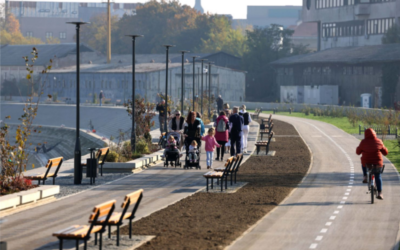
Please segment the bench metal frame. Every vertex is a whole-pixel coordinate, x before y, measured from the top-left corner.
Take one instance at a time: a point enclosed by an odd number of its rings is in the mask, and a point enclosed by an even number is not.
[[[222,175],[220,176],[204,176],[206,179],[206,188],[208,193],[209,187],[208,189],[209,183],[209,179],[211,179],[211,189],[213,189],[213,180],[216,179],[217,179],[217,185],[219,185],[219,180],[221,180],[221,193],[223,190],[223,186],[224,180],[225,178],[225,189],[227,189],[227,177],[232,166],[235,161],[235,159],[233,159],[233,160],[229,162],[228,166],[226,166],[225,170],[224,170]]]
[[[269,128],[267,128],[266,129],[264,124],[261,124],[260,126],[260,130],[266,130],[268,129],[268,132],[260,131],[261,136],[261,140],[263,140],[263,135],[266,134],[270,135],[272,132],[272,130],[274,126],[273,122]]]

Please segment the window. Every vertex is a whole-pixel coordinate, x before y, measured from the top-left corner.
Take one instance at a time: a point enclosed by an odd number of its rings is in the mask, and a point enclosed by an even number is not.
[[[364,21],[360,20],[362,21],[357,20],[357,21],[342,22],[334,23],[323,23],[322,26],[322,36],[325,37],[334,37],[355,36],[360,36],[364,35]]]
[[[26,37],[33,37],[33,32],[29,31],[27,32],[26,33]]]
[[[60,32],[60,39],[66,39],[66,33],[64,32]]]
[[[353,0],[316,0],[315,5],[316,9],[331,8],[341,7],[343,6],[350,5],[354,5],[355,3],[355,1]]]
[[[52,32],[46,32],[46,38],[52,38],[53,37]]]
[[[381,34],[386,33],[388,29],[392,27],[395,21],[395,18],[386,18],[384,19],[372,19],[367,21],[367,23],[368,31],[367,29],[368,34]]]

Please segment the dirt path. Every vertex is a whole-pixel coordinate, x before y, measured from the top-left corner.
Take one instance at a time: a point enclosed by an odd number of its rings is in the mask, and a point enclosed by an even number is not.
[[[139,249],[221,249],[229,244],[237,238],[246,230],[281,202],[301,180],[309,168],[311,156],[306,146],[300,137],[277,137],[275,142],[271,143],[270,150],[276,151],[276,155],[272,157],[267,156],[251,157],[241,168],[238,174],[238,181],[249,183],[235,194],[224,194],[198,193],[138,221],[133,224],[133,234],[138,235],[156,235],[157,237]],[[274,121],[276,135],[298,135],[296,130],[291,125],[278,121]],[[128,234],[128,227],[121,228],[122,234]]]

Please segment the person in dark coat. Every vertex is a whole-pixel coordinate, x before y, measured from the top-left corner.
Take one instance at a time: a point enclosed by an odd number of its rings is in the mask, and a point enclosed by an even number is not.
[[[234,107],[232,111],[233,111],[233,113],[229,118],[230,136],[231,144],[231,148],[230,153],[231,151],[231,156],[236,156],[236,154],[240,154],[242,149],[242,136],[243,132],[244,120],[238,113],[239,109],[238,107]]]
[[[168,131],[164,131],[165,118],[166,114],[165,107],[165,100],[162,100],[156,107],[156,109],[159,113],[159,119],[160,129],[161,135],[163,132],[167,132]]]
[[[175,113],[174,117],[170,120],[168,128],[169,127],[169,132],[176,132],[180,133],[181,137],[179,143],[179,149],[181,149],[183,144],[183,136],[185,119],[181,114],[179,110],[176,110]]]
[[[361,160],[364,177],[363,183],[367,183],[367,165],[376,165],[380,168],[384,167],[383,166],[383,159],[382,155],[387,155],[388,151],[381,140],[376,137],[376,133],[372,128],[368,128],[364,133],[365,137],[360,143],[356,150],[356,154],[358,155],[362,154]],[[378,191],[378,199],[383,199],[382,190],[382,179],[380,173],[375,173],[375,177]]]
[[[102,102],[104,97],[104,94],[102,90],[101,90],[99,94],[100,106],[102,106]]]
[[[222,98],[220,94],[216,100],[218,113],[220,113],[220,109],[221,110],[223,109],[223,105],[224,103]]]
[[[196,140],[197,144],[200,145],[201,133],[201,126],[200,122],[196,118],[196,113],[192,111],[188,115],[186,121],[184,125],[184,135],[185,139],[186,151],[188,152],[190,146],[193,140]]]

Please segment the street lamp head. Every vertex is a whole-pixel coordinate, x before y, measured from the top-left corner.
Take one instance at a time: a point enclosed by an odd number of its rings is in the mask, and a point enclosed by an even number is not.
[[[175,47],[175,45],[171,45],[165,44],[166,45],[162,45],[167,48],[167,49],[171,47]]]
[[[200,57],[198,56],[191,56],[193,59]]]
[[[201,61],[207,61],[209,59],[198,59]]]
[[[125,36],[134,38],[141,37],[145,37],[142,35],[126,35]]]
[[[189,53],[191,51],[187,51],[184,50],[180,51],[180,52],[184,54],[185,53]]]
[[[65,23],[77,25],[90,24],[90,22],[87,22],[78,21],[74,22],[67,22]]]

